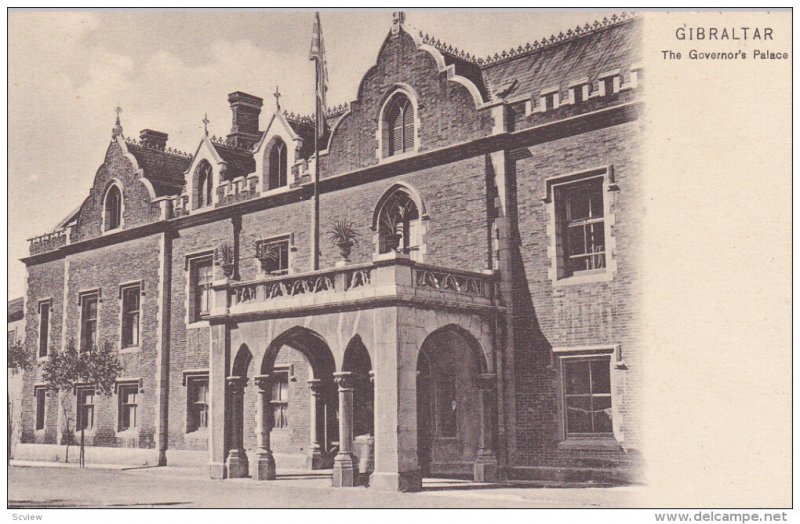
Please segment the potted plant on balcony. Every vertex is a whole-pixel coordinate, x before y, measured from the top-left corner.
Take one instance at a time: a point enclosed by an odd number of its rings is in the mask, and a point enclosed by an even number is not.
[[[331,229],[328,233],[331,245],[338,247],[343,260],[348,262],[352,249],[352,247],[358,243],[360,234],[355,230],[353,222],[345,220],[338,220],[333,222]]]
[[[223,273],[226,278],[231,278],[234,272],[234,249],[226,242],[222,242],[215,250],[214,255],[215,263],[222,268]]]
[[[403,225],[411,217],[415,210],[410,202],[399,202],[395,201],[394,205],[387,207],[381,218],[381,227],[383,231],[383,238],[386,248],[391,251],[398,251],[401,240],[403,236]]]
[[[255,241],[255,249],[256,257],[260,262],[262,271],[269,273],[274,268],[278,266],[280,261],[280,248],[277,244],[264,242],[265,241]]]

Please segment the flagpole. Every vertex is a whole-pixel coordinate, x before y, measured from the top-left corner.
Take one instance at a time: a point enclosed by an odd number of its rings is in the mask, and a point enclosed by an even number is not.
[[[320,226],[319,181],[319,140],[320,118],[319,83],[319,64],[315,64],[315,118],[314,141],[315,169],[313,186],[314,198],[313,225],[314,229],[313,234],[313,270],[319,270],[320,238]]]

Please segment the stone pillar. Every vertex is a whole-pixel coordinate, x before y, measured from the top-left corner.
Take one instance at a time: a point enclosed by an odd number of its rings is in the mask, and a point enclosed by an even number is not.
[[[320,443],[319,428],[320,421],[324,419],[322,395],[323,385],[321,379],[312,379],[307,382],[310,390],[310,462],[312,470],[323,468],[323,458],[322,447]]]
[[[259,375],[253,378],[258,390],[258,394],[256,406],[256,429],[257,445],[258,449],[257,454],[257,480],[274,480],[276,477],[276,470],[275,461],[271,449],[271,430],[273,425],[271,404],[270,406],[272,392],[270,375]]]
[[[243,478],[249,476],[249,465],[243,444],[243,404],[244,388],[246,385],[246,378],[242,377],[228,377],[227,382],[230,399],[231,414],[229,419],[231,424],[230,432],[231,440],[231,448],[228,453],[226,460],[226,466],[229,478]]]
[[[352,453],[353,437],[353,375],[349,372],[339,372],[334,374],[335,381],[338,386],[339,406],[339,451],[334,460],[332,480],[332,487],[350,487],[355,485],[356,475],[356,461]]]
[[[227,449],[226,444],[226,398],[228,394],[226,384],[226,369],[228,369],[227,346],[227,327],[223,324],[212,324],[210,328],[209,375],[209,458],[210,478],[215,479],[223,479],[227,477],[227,470],[225,462]]]
[[[423,485],[417,457],[416,355],[419,343],[410,335],[418,330],[410,324],[410,309],[396,308],[385,308],[376,314],[376,322],[383,327],[383,333],[373,341],[376,357],[373,366],[374,370],[375,454],[374,471],[370,477],[370,489],[393,491],[419,491]]]
[[[495,374],[485,373],[478,376],[480,425],[479,448],[476,460],[474,464],[474,481],[479,482],[496,482],[498,478],[498,463],[494,448],[492,415],[494,402]]]

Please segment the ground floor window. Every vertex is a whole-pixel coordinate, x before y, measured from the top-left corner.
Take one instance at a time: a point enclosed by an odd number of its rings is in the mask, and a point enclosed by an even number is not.
[[[137,414],[138,402],[138,386],[134,384],[119,385],[118,391],[119,405],[119,417],[118,426],[120,431],[124,431],[138,426]]]
[[[188,389],[187,394],[188,399],[187,420],[187,432],[197,431],[208,427],[208,377],[188,377],[187,384]]]
[[[613,435],[612,418],[612,402],[610,372],[610,360],[609,356],[580,358],[562,358],[563,393],[565,404],[566,437],[597,436],[609,436]]]
[[[273,413],[273,428],[285,428],[289,426],[288,409],[288,379],[289,375],[288,371],[275,371],[272,383],[272,395],[271,402]]]
[[[44,429],[45,425],[46,392],[46,388],[42,387],[36,387],[34,391],[36,400],[35,423],[35,429],[40,430]]]
[[[94,398],[95,392],[93,388],[82,388],[77,390],[78,405],[77,416],[77,430],[91,430],[94,426]]]

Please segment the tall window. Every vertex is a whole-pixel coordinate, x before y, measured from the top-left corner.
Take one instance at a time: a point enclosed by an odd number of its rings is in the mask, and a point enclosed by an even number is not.
[[[112,184],[108,189],[106,193],[104,207],[104,230],[112,230],[120,227],[122,215],[122,196],[117,184]]]
[[[35,430],[43,430],[45,426],[46,388],[42,387],[35,387],[34,391],[36,403],[35,422]]]
[[[78,403],[77,422],[77,429],[91,430],[94,426],[94,397],[95,393],[93,388],[82,388],[77,390]]]
[[[118,387],[119,406],[118,410],[119,416],[118,426],[120,431],[125,431],[125,430],[137,427],[137,408],[138,386],[135,384],[125,384]]]
[[[47,356],[48,352],[50,321],[50,302],[41,302],[39,306],[39,328],[38,351],[38,356],[43,357]]]
[[[269,157],[268,178],[268,189],[274,189],[280,187],[286,186],[288,181],[288,169],[287,148],[285,143],[281,139],[277,138],[271,149]]]
[[[457,433],[457,410],[456,385],[455,377],[439,377],[436,383],[437,429],[437,435],[443,437],[455,437]]]
[[[389,196],[383,205],[379,217],[379,253],[385,253],[390,251],[399,250],[407,253],[417,249],[421,241],[420,234],[419,212],[416,203],[405,191],[399,190]]]
[[[197,186],[196,193],[197,208],[209,206],[212,202],[213,180],[213,173],[211,165],[207,161],[203,161],[197,168]]]
[[[187,397],[188,401],[187,412],[187,432],[197,431],[208,426],[208,377],[189,377],[187,383]]]
[[[603,188],[601,176],[557,187],[555,197],[556,210],[561,226],[560,230],[563,259],[564,276],[570,276],[580,272],[606,268]]]
[[[273,413],[273,428],[283,428],[288,427],[289,422],[288,415],[288,371],[276,371],[272,380],[272,397],[271,401]]]
[[[566,411],[566,436],[586,436],[609,435],[613,433],[610,376],[610,358],[604,357],[583,359],[564,359],[562,366],[563,373],[564,395]]]
[[[96,347],[97,343],[98,304],[98,295],[94,293],[81,296],[81,336],[80,351],[89,351]]]
[[[193,306],[193,316],[192,321],[196,321],[207,317],[210,311],[213,277],[213,263],[211,257],[204,257],[191,262],[191,283]]]
[[[139,346],[140,295],[140,287],[137,285],[123,288],[122,293],[122,348]]]
[[[414,150],[414,108],[409,99],[402,95],[396,95],[386,110],[384,123],[388,132],[388,150],[386,156],[389,156]]]

